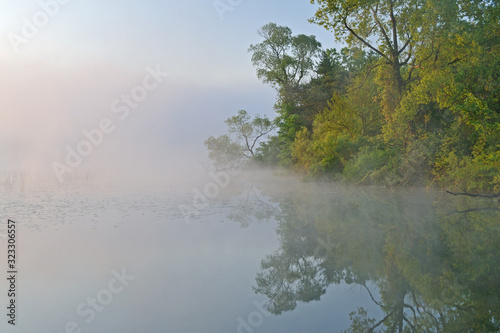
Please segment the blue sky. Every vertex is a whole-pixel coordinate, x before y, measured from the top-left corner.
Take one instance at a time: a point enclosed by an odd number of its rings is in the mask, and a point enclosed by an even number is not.
[[[224,119],[242,109],[246,109],[249,113],[273,115],[274,91],[257,79],[247,51],[249,45],[261,42],[256,30],[270,21],[289,26],[294,33],[315,34],[324,47],[339,47],[329,32],[306,21],[315,13],[315,6],[306,1],[220,0],[231,8],[220,16],[211,0],[179,1],[146,0],[96,1],[72,0],[45,0],[13,0],[0,3],[0,64],[3,74],[0,85],[3,89],[0,107],[0,116],[3,120],[0,125],[0,166],[42,167],[65,157],[65,146],[75,146],[82,138],[82,130],[97,126],[99,120],[110,115],[110,102],[142,81],[148,67],[159,67],[170,75],[157,90],[152,91],[132,116],[86,158],[83,165],[116,164],[133,164],[139,160],[149,167],[181,166],[204,158],[203,140],[208,136],[224,134]],[[38,31],[18,45],[18,53],[12,43],[13,35],[22,36],[27,20],[33,23],[34,17],[42,20]],[[43,6],[53,11],[45,22],[40,14]]]

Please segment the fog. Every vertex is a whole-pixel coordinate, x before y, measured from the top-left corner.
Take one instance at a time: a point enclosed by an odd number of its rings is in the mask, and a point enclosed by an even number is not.
[[[64,164],[69,148],[76,150],[85,136],[81,132],[97,130],[102,119],[110,119],[113,132],[105,134],[102,141],[96,136],[97,147],[85,147],[92,152],[85,156],[74,171],[91,169],[95,172],[122,173],[134,176],[158,174],[178,179],[180,175],[187,178],[200,171],[201,163],[207,160],[203,142],[208,137],[225,133],[224,120],[243,108],[251,114],[264,114],[274,118],[273,106],[276,95],[274,90],[257,79],[247,51],[250,44],[259,42],[257,31],[264,24],[274,21],[290,26],[295,32],[319,35],[329,48],[332,42],[330,34],[320,27],[309,24],[307,20],[314,12],[314,7],[305,2],[291,5],[287,2],[234,2],[229,9],[221,13],[212,2],[170,2],[147,1],[139,5],[132,1],[103,3],[38,1],[27,0],[1,4],[0,34],[6,36],[0,42],[0,170],[29,170],[30,174],[44,173],[59,179],[52,163]],[[148,68],[168,74],[125,118],[123,112],[113,112],[113,102],[143,84]],[[34,19],[45,16],[38,27],[33,26]]]
[[[94,138],[98,145],[86,146],[88,153],[71,173],[66,170],[64,176],[91,169],[93,173],[127,174],[125,178],[157,175],[176,179],[192,177],[194,173],[203,171],[200,162],[206,162],[206,153],[203,143],[208,136],[225,134],[224,120],[243,108],[251,114],[264,114],[274,118],[275,91],[258,80],[247,50],[249,45],[259,41],[257,30],[269,21],[278,20],[299,32],[322,35],[326,41],[331,37],[325,30],[307,23],[307,18],[314,13],[314,7],[306,3],[290,5],[284,2],[233,3],[232,9],[220,14],[212,2],[145,2],[140,5],[131,1],[102,3],[38,1],[27,0],[0,4],[1,13],[0,34],[6,37],[0,40],[0,169],[9,172],[26,169],[31,175],[43,173],[61,181],[53,167],[54,162],[67,165],[68,148],[76,151],[80,142],[86,139],[82,131],[93,133],[103,119],[110,119],[113,131],[104,135],[102,141],[97,133]],[[113,112],[113,102],[143,84],[148,68],[169,74],[137,104],[123,120],[124,112]],[[46,15],[37,28],[33,26],[34,19]]]
[[[257,78],[247,47],[262,41],[256,30],[270,22],[290,27],[294,34],[316,35],[323,49],[340,48],[330,31],[307,22],[318,8],[308,1],[220,0],[189,1],[153,0],[136,1],[20,0],[0,3],[0,114],[0,257],[3,267],[9,266],[9,278],[0,280],[0,290],[5,300],[0,332],[16,324],[19,332],[227,332],[335,332],[352,327],[354,331],[396,330],[475,331],[478,323],[497,328],[500,307],[498,201],[451,195],[435,189],[353,186],[331,181],[306,181],[282,169],[246,168],[209,171],[205,139],[227,133],[225,120],[241,110],[273,118],[277,92]]]
[[[225,131],[224,120],[239,109],[246,109],[250,112],[270,114],[272,110],[273,91],[259,84],[242,84],[238,87],[198,85],[170,74],[159,83],[156,89],[149,91],[145,99],[138,102],[135,109],[130,108],[129,112],[113,110],[112,104],[124,94],[130,94],[132,88],[142,85],[145,76],[149,75],[146,68],[142,71],[131,71],[106,63],[88,63],[77,66],[59,66],[54,64],[34,61],[28,65],[24,63],[2,68],[4,74],[0,80],[0,87],[4,95],[0,103],[0,149],[3,153],[0,158],[0,169],[24,169],[48,173],[53,172],[52,163],[56,161],[64,164],[69,147],[76,151],[81,140],[88,140],[83,131],[91,132],[99,128],[101,120],[106,118],[112,121],[114,130],[100,138],[96,137],[96,142],[102,142],[93,146],[91,153],[82,157],[82,162],[76,169],[119,171],[137,175],[154,173],[188,177],[192,173],[198,171],[206,158],[203,142],[208,136],[221,134]],[[168,68],[157,67],[168,73]]]

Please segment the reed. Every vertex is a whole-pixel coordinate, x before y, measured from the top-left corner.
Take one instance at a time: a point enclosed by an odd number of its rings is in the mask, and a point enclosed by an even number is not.
[[[15,190],[19,191],[24,192],[29,179],[29,172],[25,169],[16,170],[12,170],[2,169],[0,172],[0,187],[5,191],[15,191]]]

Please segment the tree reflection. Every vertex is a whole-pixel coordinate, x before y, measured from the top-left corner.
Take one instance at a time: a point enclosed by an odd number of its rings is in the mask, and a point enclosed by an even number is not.
[[[255,292],[269,297],[268,310],[275,314],[293,310],[298,303],[319,300],[329,285],[342,283],[363,285],[372,300],[384,313],[383,318],[372,318],[366,309],[360,308],[351,313],[351,325],[346,332],[497,332],[500,328],[500,261],[500,214],[497,201],[471,198],[458,198],[447,195],[417,191],[406,191],[343,189],[334,193],[327,191],[292,192],[286,195],[267,193],[280,206],[276,216],[281,247],[261,261],[261,269],[256,278]],[[376,285],[376,292],[368,288]]]
[[[247,183],[241,187],[239,193],[234,197],[237,197],[237,203],[231,206],[230,210],[227,216],[229,219],[238,222],[242,227],[246,227],[253,221],[267,221],[277,214],[278,208],[274,205],[265,201],[258,192],[253,183]]]

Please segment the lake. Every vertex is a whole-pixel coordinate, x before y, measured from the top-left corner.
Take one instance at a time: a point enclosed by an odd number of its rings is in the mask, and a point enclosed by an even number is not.
[[[242,172],[237,174],[221,173],[189,181],[160,181],[149,184],[106,184],[95,181],[71,182],[62,185],[29,183],[23,190],[1,187],[0,257],[7,279],[8,218],[16,223],[16,297],[7,297],[11,282],[2,278],[0,285],[3,312],[0,327],[2,332],[9,328],[9,299],[15,299],[15,324],[18,332],[122,332],[207,332],[369,332],[500,332],[500,205],[497,199],[454,196],[440,191],[421,189],[395,189],[376,187],[351,187],[341,184],[304,182],[296,178],[265,173]]]

